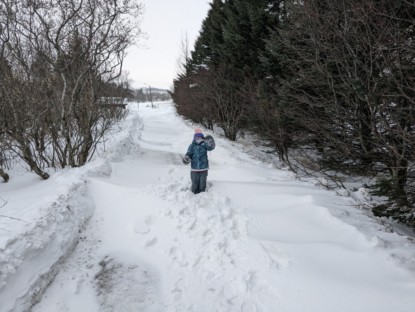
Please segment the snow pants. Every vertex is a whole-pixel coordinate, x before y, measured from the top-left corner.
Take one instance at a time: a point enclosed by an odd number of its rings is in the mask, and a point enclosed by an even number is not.
[[[197,194],[201,192],[205,192],[206,188],[206,184],[208,173],[208,171],[206,170],[204,171],[191,171],[191,177],[192,185],[191,189],[194,194]]]

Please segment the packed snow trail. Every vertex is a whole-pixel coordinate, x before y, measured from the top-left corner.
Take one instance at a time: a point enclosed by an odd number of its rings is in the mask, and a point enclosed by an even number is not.
[[[181,163],[181,157],[192,140],[193,130],[176,115],[172,104],[160,104],[158,108],[130,106],[130,113],[126,125],[128,134],[121,137],[117,148],[109,153],[106,164],[88,180],[88,191],[95,204],[95,212],[74,251],[63,265],[60,272],[33,311],[98,311],[253,312],[340,312],[344,311],[367,312],[413,311],[415,304],[415,272],[408,269],[415,260],[402,243],[402,249],[386,248],[386,241],[395,239],[394,234],[385,233],[363,213],[352,206],[353,200],[318,188],[310,183],[297,181],[290,172],[276,169],[272,165],[261,162],[241,151],[241,147],[216,136],[216,149],[209,154],[210,167],[207,192],[197,195],[191,194],[189,168]],[[405,265],[399,266],[394,257],[405,259]],[[362,233],[358,227],[368,229]]]

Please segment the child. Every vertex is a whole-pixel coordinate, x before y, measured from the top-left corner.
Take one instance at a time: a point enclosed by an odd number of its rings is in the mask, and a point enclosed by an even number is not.
[[[213,137],[209,135],[205,137],[201,129],[195,129],[194,138],[188,149],[186,154],[183,159],[183,163],[187,164],[191,161],[191,177],[192,185],[191,189],[194,194],[197,194],[206,190],[206,184],[209,166],[208,161],[207,151],[212,151],[215,147],[215,143]]]

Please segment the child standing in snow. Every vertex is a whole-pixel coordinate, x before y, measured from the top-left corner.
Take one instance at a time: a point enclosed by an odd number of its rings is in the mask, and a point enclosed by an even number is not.
[[[191,163],[191,177],[192,185],[191,189],[194,194],[197,194],[206,190],[206,184],[209,166],[207,152],[212,151],[215,147],[215,143],[213,137],[209,135],[205,137],[201,129],[195,129],[194,138],[187,151],[186,155],[184,156],[183,161],[186,164]]]

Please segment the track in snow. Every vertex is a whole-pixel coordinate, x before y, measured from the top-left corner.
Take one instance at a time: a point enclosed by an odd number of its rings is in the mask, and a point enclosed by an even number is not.
[[[382,288],[375,285],[394,275],[399,285],[405,282],[403,271],[390,263],[387,254],[377,250],[377,238],[362,233],[332,216],[323,205],[329,203],[346,207],[351,201],[294,180],[290,173],[276,170],[253,159],[222,139],[217,140],[217,149],[210,154],[211,168],[208,179],[208,192],[195,196],[189,190],[190,183],[189,168],[182,165],[180,155],[185,152],[192,136],[192,130],[175,114],[171,105],[152,110],[147,108],[132,109],[126,123],[129,129],[109,155],[106,169],[96,173],[89,179],[89,192],[96,205],[95,213],[82,235],[77,248],[64,264],[61,271],[33,311],[161,311],[194,312],[337,311],[373,311],[372,293],[386,296],[377,298],[376,311],[388,311],[390,300],[401,298],[401,311],[415,303],[410,294],[415,285]],[[343,267],[346,262],[355,265],[354,269]],[[360,278],[363,273],[365,277],[362,287]],[[374,257],[380,257],[379,262],[373,262]],[[393,293],[399,288],[401,293]]]

